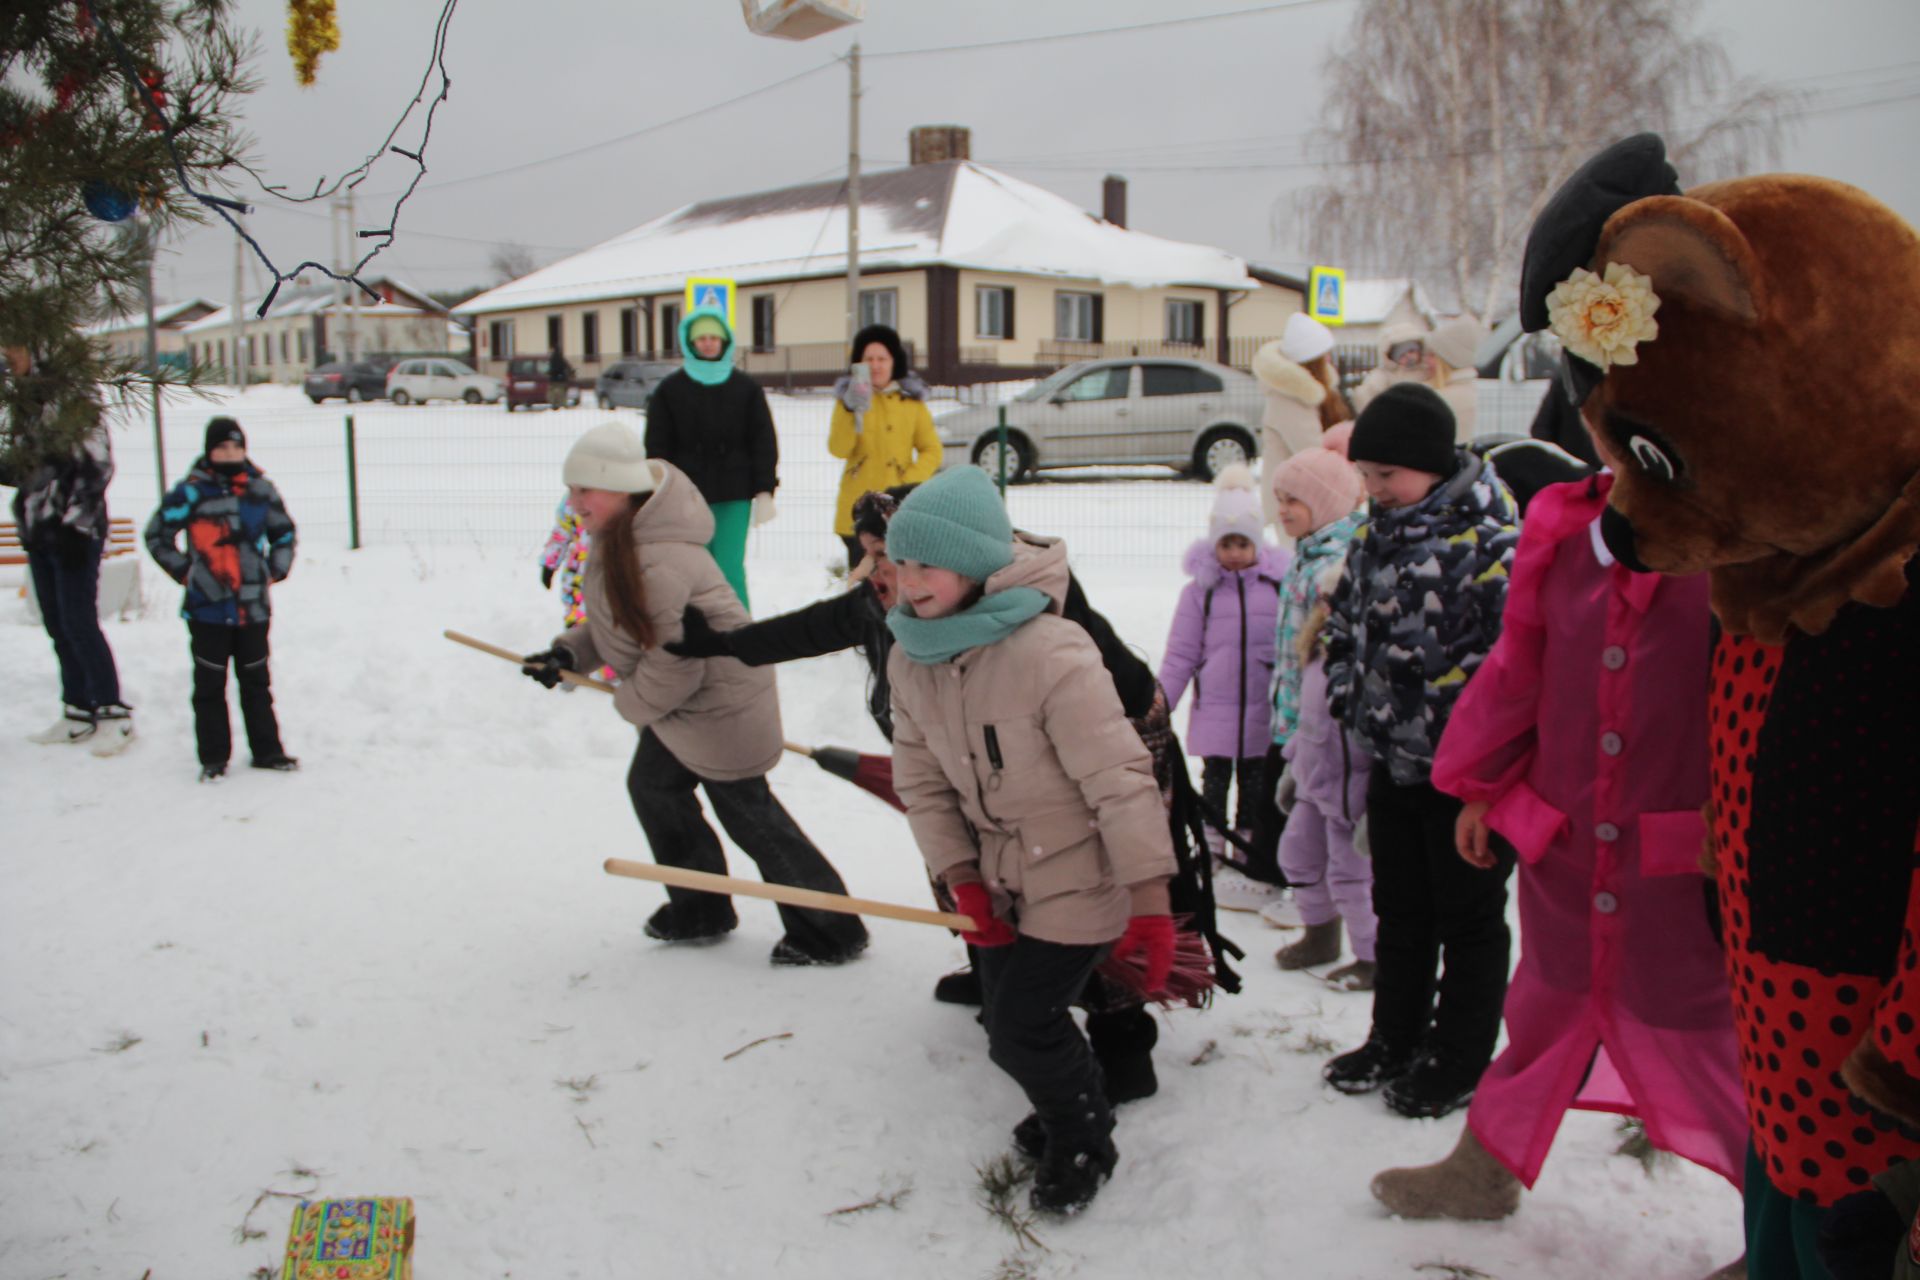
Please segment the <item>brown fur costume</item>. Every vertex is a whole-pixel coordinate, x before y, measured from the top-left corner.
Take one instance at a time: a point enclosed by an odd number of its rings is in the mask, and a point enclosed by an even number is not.
[[[1533,329],[1545,326],[1544,295],[1574,265],[1624,264],[1652,280],[1659,334],[1606,370],[1575,361],[1586,424],[1616,475],[1606,534],[1624,561],[1674,575],[1708,571],[1719,624],[1713,695],[1714,842],[1754,1143],[1772,1184],[1787,1195],[1828,1205],[1892,1164],[1920,1157],[1920,897],[1920,531],[1920,239],[1900,217],[1856,188],[1817,178],[1770,174],[1677,191],[1651,179],[1644,151],[1624,182],[1618,168],[1589,183],[1583,205],[1568,186],[1536,225],[1521,302]]]

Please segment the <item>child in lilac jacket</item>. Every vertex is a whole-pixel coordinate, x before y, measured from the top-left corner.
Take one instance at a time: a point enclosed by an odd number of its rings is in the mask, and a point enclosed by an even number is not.
[[[1280,581],[1290,557],[1265,539],[1262,507],[1250,469],[1237,465],[1221,471],[1206,538],[1190,546],[1183,563],[1191,579],[1183,591],[1172,623],[1159,676],[1170,709],[1177,707],[1191,682],[1194,692],[1186,741],[1188,751],[1203,758],[1202,795],[1209,811],[1208,846],[1219,855],[1225,839],[1212,823],[1227,820],[1229,793],[1237,772],[1239,784],[1235,829],[1249,829],[1270,731],[1269,689],[1274,660]]]

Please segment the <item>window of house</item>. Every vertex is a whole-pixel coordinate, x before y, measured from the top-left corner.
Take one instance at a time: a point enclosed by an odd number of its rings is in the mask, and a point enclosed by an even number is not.
[[[560,315],[549,315],[547,319],[547,349],[551,352],[559,352],[564,350],[564,317]]]
[[[751,298],[752,342],[754,351],[771,352],[776,346],[775,329],[775,297],[771,294],[761,294]]]
[[[620,336],[620,351],[623,356],[635,356],[638,352],[638,307],[627,307],[619,310]]]
[[[1103,341],[1103,301],[1100,295],[1074,292],[1061,291],[1056,293],[1056,340],[1095,342]]]
[[[1167,300],[1165,306],[1166,342],[1199,345],[1204,342],[1204,304],[1198,300]]]
[[[303,329],[298,332],[296,346],[299,362],[304,365],[309,362],[309,334]]]
[[[1224,388],[1221,379],[1208,371],[1184,365],[1164,364],[1142,365],[1143,379],[1142,395],[1148,397],[1222,392]]]
[[[1123,399],[1128,395],[1131,366],[1121,365],[1093,370],[1064,387],[1058,398],[1064,401],[1078,402],[1100,400]]]
[[[597,360],[599,355],[598,312],[588,312],[581,315],[581,350],[583,359],[590,361]]]
[[[509,320],[496,320],[489,323],[489,344],[492,356],[496,359],[508,359],[514,354],[513,333],[513,322]]]
[[[680,344],[679,331],[682,314],[682,303],[675,301],[660,304],[659,311],[661,332],[660,343],[663,354],[668,357],[677,357],[680,353]]]
[[[1013,288],[994,286],[978,286],[975,291],[976,307],[975,336],[986,338],[1011,339],[1014,335]]]
[[[289,333],[283,329],[279,336],[279,361],[285,363],[289,358]]]
[[[862,290],[859,295],[859,328],[879,324],[898,330],[898,289]]]

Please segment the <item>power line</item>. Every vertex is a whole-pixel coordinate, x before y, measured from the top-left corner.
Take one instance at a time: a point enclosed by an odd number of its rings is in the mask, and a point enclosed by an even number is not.
[[[945,46],[934,46],[915,49],[862,53],[865,59],[888,59],[967,52],[1070,40],[1194,25],[1215,21],[1241,18],[1345,2],[1347,0],[1286,0],[1280,3],[1273,3],[1237,10],[1223,11],[1110,27]]]

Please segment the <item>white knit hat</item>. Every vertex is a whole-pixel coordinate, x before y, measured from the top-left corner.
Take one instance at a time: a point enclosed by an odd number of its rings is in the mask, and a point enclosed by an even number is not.
[[[648,461],[642,439],[625,422],[610,420],[588,430],[572,446],[563,464],[563,482],[568,485],[620,493],[645,493],[653,491],[659,483],[655,469]]]
[[[1281,351],[1287,358],[1302,364],[1326,354],[1335,346],[1334,336],[1327,327],[1303,313],[1293,313],[1286,321],[1281,341]]]
[[[1265,519],[1253,472],[1244,464],[1236,463],[1223,469],[1215,479],[1216,492],[1209,519],[1209,536],[1216,544],[1225,537],[1236,535],[1244,537],[1257,545],[1261,542]]]

